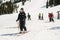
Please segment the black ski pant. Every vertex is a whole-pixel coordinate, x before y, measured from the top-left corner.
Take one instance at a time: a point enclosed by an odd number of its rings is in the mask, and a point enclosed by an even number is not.
[[[49,18],[50,23],[52,20],[54,23],[54,19],[53,18]]]
[[[41,16],[39,16],[39,21],[41,18]]]
[[[20,21],[20,31],[24,31],[22,30],[27,31],[26,27],[25,26],[25,21]]]

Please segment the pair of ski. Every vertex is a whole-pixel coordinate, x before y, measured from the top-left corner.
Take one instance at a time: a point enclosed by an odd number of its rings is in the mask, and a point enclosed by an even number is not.
[[[29,32],[30,31],[25,31],[27,32],[21,32],[17,33],[17,36],[20,36],[25,34]]]
[[[24,32],[19,32],[19,34],[24,34],[28,32],[29,31],[22,31]]]

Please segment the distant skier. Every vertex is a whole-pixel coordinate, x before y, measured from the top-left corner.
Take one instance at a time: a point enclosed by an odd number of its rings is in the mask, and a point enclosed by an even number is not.
[[[54,23],[54,18],[53,20],[54,16],[53,13],[49,13],[48,18],[49,16],[49,20],[50,22],[53,21]]]
[[[20,31],[20,33],[23,33],[23,28],[25,33],[27,30],[25,26],[26,16],[26,15],[23,8],[22,9],[21,7],[20,12],[16,21],[19,21]]]
[[[22,0],[22,5],[25,5],[26,0]]]
[[[28,12],[28,17],[27,15],[29,21],[30,19],[31,21],[31,16]]]
[[[58,11],[57,14],[57,19],[60,19],[60,11]]]
[[[22,4],[23,6],[25,2],[23,0]]]
[[[38,18],[40,21],[41,19],[41,13],[39,13]]]
[[[43,19],[43,12],[42,14],[42,21]]]

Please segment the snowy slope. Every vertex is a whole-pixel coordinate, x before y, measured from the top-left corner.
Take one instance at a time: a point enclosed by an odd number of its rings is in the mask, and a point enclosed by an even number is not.
[[[60,11],[59,7],[60,9],[60,6],[58,6],[46,9],[47,8],[39,8],[44,5],[45,5],[46,0],[45,2],[45,0],[39,0],[41,1],[37,0],[33,1],[35,0],[30,1],[32,2],[27,1],[25,4],[27,5],[23,6],[21,6],[21,3],[17,3],[17,5],[19,5],[18,11],[19,11],[21,7],[24,7],[26,14],[29,12],[31,14],[32,18],[32,20],[30,21],[26,20],[26,25],[27,29],[29,32],[25,34],[21,35],[17,35],[15,34],[19,32],[18,23],[17,21],[16,23],[16,21],[18,14],[18,13],[13,12],[13,14],[9,14],[3,15],[0,16],[0,40],[60,40],[60,20],[58,20],[56,19],[57,15],[56,14],[58,13],[56,13],[59,9]],[[55,18],[54,17],[55,22],[49,22],[48,19],[48,12],[54,12],[54,16]],[[38,20],[38,13],[40,12],[45,14],[43,14],[44,16],[44,20]]]

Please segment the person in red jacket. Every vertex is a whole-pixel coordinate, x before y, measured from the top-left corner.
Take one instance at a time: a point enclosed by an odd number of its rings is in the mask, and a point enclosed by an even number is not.
[[[53,13],[49,13],[48,18],[49,16],[49,20],[50,22],[53,21],[54,23],[54,18],[53,20],[54,16]]]

